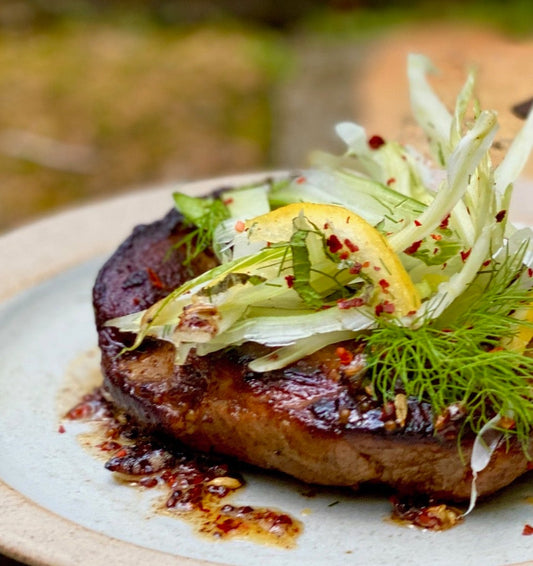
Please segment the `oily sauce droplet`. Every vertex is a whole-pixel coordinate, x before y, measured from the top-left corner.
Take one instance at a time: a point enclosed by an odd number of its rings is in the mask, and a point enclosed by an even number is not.
[[[440,531],[449,529],[455,526],[462,521],[462,512],[455,508],[442,503],[434,502],[429,499],[414,497],[394,497],[390,498],[393,507],[391,517],[393,521],[404,525],[417,527],[427,530]]]

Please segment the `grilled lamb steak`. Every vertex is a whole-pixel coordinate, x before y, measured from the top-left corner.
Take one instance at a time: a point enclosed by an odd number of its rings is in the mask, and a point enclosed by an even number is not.
[[[100,270],[94,288],[94,305],[104,377],[104,390],[116,406],[124,410],[147,429],[170,436],[195,449],[231,456],[260,467],[280,471],[309,483],[353,487],[368,483],[388,485],[401,494],[428,494],[447,501],[466,500],[470,495],[472,476],[469,463],[474,436],[464,437],[462,458],[457,447],[457,426],[450,411],[450,422],[437,432],[434,428],[434,416],[427,404],[399,395],[396,403],[384,404],[374,399],[363,383],[364,361],[361,344],[346,343],[327,348],[284,369],[264,374],[253,373],[246,367],[249,360],[265,352],[264,347],[249,343],[239,347],[202,357],[191,356],[188,365],[175,367],[172,344],[147,338],[137,350],[119,354],[124,346],[132,343],[133,337],[103,324],[108,319],[146,308],[164,296],[188,278],[216,265],[215,257],[205,252],[189,266],[182,265],[186,254],[174,246],[186,232],[181,216],[172,210],[165,218],[152,224],[137,227]],[[477,486],[479,495],[487,495],[507,485],[527,470],[528,464],[520,445],[512,441],[498,446],[489,465],[478,477]]]

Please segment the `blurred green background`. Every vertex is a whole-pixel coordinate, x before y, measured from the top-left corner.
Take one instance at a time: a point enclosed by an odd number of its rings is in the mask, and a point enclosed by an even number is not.
[[[530,0],[404,2],[388,0],[298,0],[282,3],[271,0],[116,1],[108,0],[33,1],[3,0],[0,6],[0,230],[6,230],[52,209],[162,182],[186,180],[230,173],[295,166],[313,141],[313,121],[320,130],[327,121],[345,117],[351,108],[342,97],[342,62],[363,60],[374,42],[402,24],[435,21],[466,22],[493,28],[513,38],[533,36],[533,10]],[[308,105],[308,119],[295,118],[302,105]],[[295,96],[297,84],[304,84],[303,95]],[[320,62],[320,73],[312,75],[316,60]],[[309,56],[305,72],[298,66]]]

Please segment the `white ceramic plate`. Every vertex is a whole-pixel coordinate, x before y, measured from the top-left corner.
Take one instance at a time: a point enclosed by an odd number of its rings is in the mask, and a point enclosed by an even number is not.
[[[138,222],[149,222],[163,215],[171,206],[172,185],[125,196],[64,213],[20,229],[0,238],[0,412],[0,551],[30,564],[99,566],[103,564],[199,565],[212,563],[234,565],[346,565],[446,565],[450,564],[496,566],[533,559],[533,538],[521,535],[525,523],[533,524],[531,473],[476,510],[463,524],[447,532],[435,533],[401,527],[387,521],[391,506],[383,499],[358,495],[351,497],[327,490],[312,498],[305,497],[302,484],[258,474],[247,478],[250,484],[238,497],[243,504],[276,506],[304,521],[304,531],[295,550],[283,550],[242,541],[208,542],[193,535],[189,524],[152,512],[154,494],[118,486],[99,461],[90,456],[77,442],[74,422],[63,435],[58,432],[59,410],[67,374],[75,374],[81,363],[97,365],[91,305],[91,289],[97,270],[107,256]],[[200,193],[215,187],[251,181],[248,175],[186,185],[187,192]],[[525,222],[530,219],[529,182],[518,187],[521,213],[515,219]]]

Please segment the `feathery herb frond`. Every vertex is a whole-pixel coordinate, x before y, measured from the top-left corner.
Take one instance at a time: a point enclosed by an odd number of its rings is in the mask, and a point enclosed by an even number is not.
[[[532,299],[530,289],[523,284],[524,267],[521,260],[523,252],[513,256],[507,255],[500,264],[479,274],[466,306],[456,314],[455,318],[446,317],[447,325],[443,326],[441,318],[423,320],[415,327],[401,326],[395,320],[379,319],[379,325],[367,338],[370,369],[374,390],[386,399],[393,398],[398,390],[430,403],[436,416],[440,414],[450,405],[459,405],[465,412],[464,426],[476,433],[497,413],[504,416],[513,415],[516,435],[525,443],[533,427],[533,352],[526,350],[522,352],[508,349],[502,346],[502,337],[514,336],[523,326],[532,327],[532,323],[513,316],[515,312],[529,306]]]

